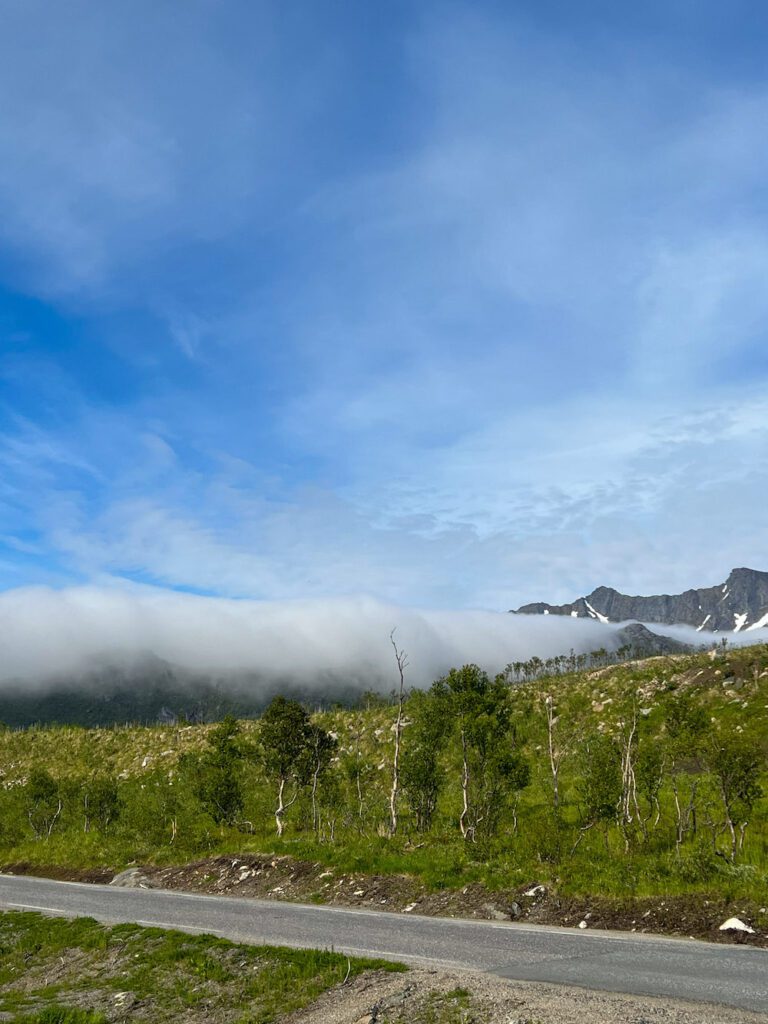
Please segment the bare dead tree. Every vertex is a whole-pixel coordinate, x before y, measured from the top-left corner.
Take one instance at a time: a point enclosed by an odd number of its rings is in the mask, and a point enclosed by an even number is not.
[[[362,824],[364,817],[364,800],[362,786],[362,776],[363,770],[361,750],[361,736],[362,728],[359,716],[356,719],[356,728],[354,733],[355,747],[354,753],[355,761],[354,776],[357,799],[357,805],[358,821]]]
[[[276,826],[276,830],[278,837],[282,837],[285,829],[285,814],[291,808],[298,798],[299,792],[299,788],[296,784],[292,795],[286,802],[285,795],[286,777],[280,777],[278,785],[278,794],[277,805],[274,814]]]
[[[564,752],[563,748],[556,743],[555,732],[555,727],[558,718],[552,696],[548,694],[545,699],[545,705],[547,721],[548,747],[553,793],[553,805],[556,812],[559,807],[559,771]]]
[[[468,747],[465,729],[462,727],[460,734],[462,750],[462,777],[461,781],[462,789],[462,809],[459,820],[459,826],[463,839],[474,838],[474,829],[468,824],[469,806],[469,787],[470,779]]]
[[[691,830],[696,835],[696,802],[699,779],[694,780],[691,784],[687,806],[682,806],[677,774],[672,774],[671,781],[675,807],[676,821],[676,850],[679,855],[686,834]]]
[[[44,834],[47,838],[51,837],[54,828],[63,808],[62,798],[58,798],[56,811],[38,827],[35,823],[31,808],[28,813],[29,820],[36,837],[41,838]]]
[[[389,832],[392,836],[396,833],[398,825],[398,804],[400,785],[399,773],[400,769],[400,758],[404,697],[405,671],[408,665],[407,653],[398,647],[394,637],[395,629],[390,632],[390,641],[394,651],[399,678],[398,701],[398,708],[395,726],[395,742],[393,759],[392,782],[390,797],[390,825]]]
[[[618,818],[625,844],[625,852],[629,851],[629,835],[628,828],[636,818],[645,831],[645,822],[641,815],[637,792],[637,785],[635,769],[635,761],[637,745],[637,713],[634,707],[631,721],[621,723],[622,731],[618,737],[618,741],[621,753],[621,777],[622,787]]]

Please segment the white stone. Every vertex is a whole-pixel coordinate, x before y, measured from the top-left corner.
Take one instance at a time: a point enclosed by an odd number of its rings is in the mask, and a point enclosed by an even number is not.
[[[755,934],[755,930],[751,927],[743,922],[739,918],[734,917],[730,918],[720,925],[719,930],[724,931],[732,930],[739,931],[751,934]]]
[[[582,920],[578,925],[579,929],[585,929],[588,927],[587,922],[586,920]]]

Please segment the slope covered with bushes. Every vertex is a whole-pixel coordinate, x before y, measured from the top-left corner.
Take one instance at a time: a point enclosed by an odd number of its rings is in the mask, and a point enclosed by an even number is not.
[[[275,701],[261,720],[193,726],[92,729],[55,727],[0,731],[0,856],[3,862],[117,869],[132,863],[175,864],[224,852],[276,852],[319,861],[342,870],[414,875],[431,889],[457,888],[477,881],[498,889],[540,881],[565,894],[642,895],[697,892],[759,899],[768,881],[768,801],[765,796],[768,731],[768,646],[758,646],[571,671],[564,661],[555,676],[515,667],[492,681],[473,665],[455,670],[428,691],[362,700],[359,707],[311,715],[290,701]]]

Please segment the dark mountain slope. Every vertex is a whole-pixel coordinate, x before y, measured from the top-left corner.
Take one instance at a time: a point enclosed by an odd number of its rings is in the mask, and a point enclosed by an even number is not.
[[[688,653],[694,650],[693,646],[664,635],[660,635],[650,630],[640,623],[632,623],[618,631],[617,636],[621,646],[631,647],[632,655],[639,658],[663,655]]]
[[[195,672],[148,654],[125,662],[116,661],[92,667],[89,671],[64,676],[33,685],[26,681],[4,683],[0,693],[0,723],[13,727],[50,723],[101,726],[125,723],[151,724],[158,721],[169,724],[179,720],[200,723],[219,720],[230,713],[243,718],[258,716],[276,693],[282,693],[316,707],[355,703],[366,689],[379,689],[379,680],[325,678],[321,675],[310,685],[287,678],[267,677],[248,671],[212,673]]]

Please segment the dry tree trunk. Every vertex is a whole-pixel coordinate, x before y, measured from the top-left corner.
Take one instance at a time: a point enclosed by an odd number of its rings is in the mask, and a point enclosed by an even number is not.
[[[620,810],[620,823],[625,845],[625,852],[629,852],[629,835],[626,828],[637,818],[645,836],[646,832],[645,823],[640,812],[634,765],[634,748],[637,726],[636,712],[635,711],[628,732],[622,731],[620,740],[621,748],[621,760],[622,792]]]
[[[278,794],[278,800],[275,812],[275,819],[278,838],[282,836],[285,828],[284,817],[286,812],[295,802],[298,796],[298,790],[295,791],[291,799],[286,803],[284,800],[284,794],[286,779],[284,776],[279,779]]]
[[[317,806],[317,796],[318,782],[320,770],[320,766],[318,761],[313,772],[311,791],[312,821],[313,819],[313,830],[316,834],[319,829],[319,816]]]
[[[554,736],[554,729],[556,718],[552,695],[546,696],[546,705],[548,740],[548,748],[553,788],[553,801],[555,812],[559,807],[559,772],[561,756],[560,751],[556,750]]]
[[[55,826],[56,822],[60,815],[62,810],[63,804],[61,798],[59,798],[58,801],[57,809],[50,822],[47,831],[47,838],[51,838],[50,837]]]
[[[400,784],[399,777],[400,755],[403,715],[404,693],[404,674],[408,663],[407,656],[404,650],[398,648],[394,638],[394,628],[390,635],[390,641],[394,650],[399,677],[398,704],[398,710],[395,725],[395,744],[393,760],[392,783],[390,798],[390,825],[389,832],[392,837],[396,833],[398,825],[398,803]]]
[[[275,812],[275,816],[277,835],[281,837],[284,830],[284,824],[283,819],[285,811],[284,798],[285,779],[281,778],[279,782],[278,793],[278,804]]]
[[[459,821],[459,824],[462,837],[466,839],[471,831],[470,827],[467,825],[467,821],[469,810],[469,770],[467,744],[465,731],[462,727],[461,733],[462,753],[462,810]]]
[[[690,796],[687,807],[683,809],[680,804],[677,774],[673,772],[672,783],[676,814],[676,848],[678,855],[685,836],[693,827],[695,835],[695,822],[696,798],[699,780],[694,780],[691,786]]]
[[[358,819],[362,822],[364,815],[364,806],[360,772],[358,771],[356,778],[356,785],[358,804]]]

